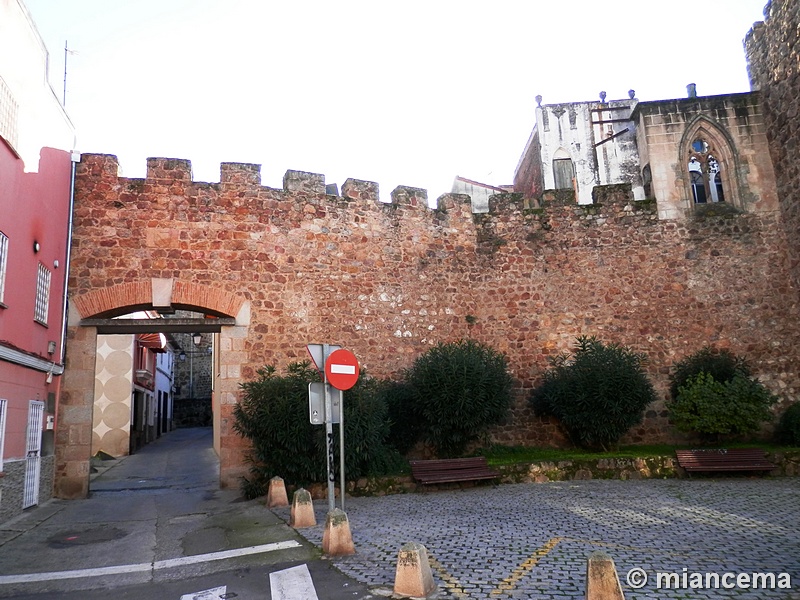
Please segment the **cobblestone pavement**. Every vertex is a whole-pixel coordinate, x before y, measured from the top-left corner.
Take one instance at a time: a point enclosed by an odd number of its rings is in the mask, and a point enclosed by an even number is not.
[[[763,479],[731,478],[715,480],[580,481],[506,485],[368,498],[347,498],[346,507],[357,555],[331,559],[345,573],[381,592],[392,592],[399,548],[409,540],[426,546],[440,598],[479,599],[535,598],[556,600],[585,597],[586,557],[595,550],[604,550],[614,559],[627,600],[654,598],[753,598],[800,599],[800,478]],[[791,589],[764,589],[760,579],[757,587],[722,589],[722,583],[736,584],[736,578],[724,579],[724,573],[775,573],[775,587],[791,578]],[[318,526],[298,531],[310,541],[321,547],[327,501],[315,502]],[[642,589],[632,589],[625,576],[633,568],[643,568],[650,579]],[[715,581],[706,581],[706,572],[720,575],[719,589],[703,589]],[[677,574],[668,581],[664,575],[659,589],[657,572]],[[289,508],[274,511],[288,520]],[[697,572],[704,588],[697,588]]]

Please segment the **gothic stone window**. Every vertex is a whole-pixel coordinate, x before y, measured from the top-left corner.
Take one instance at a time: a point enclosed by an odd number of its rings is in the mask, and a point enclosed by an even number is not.
[[[688,168],[691,179],[691,186],[693,199],[696,204],[704,204],[710,202],[725,202],[725,197],[720,172],[721,168],[713,149],[704,139],[698,138],[691,145],[689,156]]]

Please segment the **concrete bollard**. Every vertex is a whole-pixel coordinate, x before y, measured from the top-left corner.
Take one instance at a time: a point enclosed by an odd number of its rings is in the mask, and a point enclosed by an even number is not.
[[[267,500],[267,506],[271,508],[288,506],[289,504],[284,482],[282,478],[276,476],[270,479]]]
[[[355,549],[353,543],[348,519],[346,513],[340,509],[336,508],[328,513],[324,530],[322,546],[324,553],[330,556],[337,556],[355,554]]]
[[[587,564],[587,568],[586,591],[585,600],[624,600],[624,596],[613,560],[607,553],[598,550],[594,552],[588,557]]]
[[[393,593],[397,596],[405,597],[426,598],[436,590],[425,546],[415,542],[410,542],[403,545],[399,552]]]
[[[304,488],[300,488],[294,492],[293,497],[290,519],[290,526],[297,528],[303,528],[315,526],[316,522],[313,503],[310,492]]]

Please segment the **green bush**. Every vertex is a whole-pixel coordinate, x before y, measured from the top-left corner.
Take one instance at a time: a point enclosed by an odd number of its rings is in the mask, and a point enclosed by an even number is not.
[[[417,414],[414,399],[414,393],[412,388],[406,381],[386,381],[381,385],[380,394],[388,408],[389,428],[388,443],[404,455],[409,451],[421,437],[422,431],[421,427],[422,421],[421,416]]]
[[[797,447],[800,447],[800,403],[795,403],[788,408],[781,416],[778,427],[776,432],[779,443]]]
[[[362,370],[357,385],[343,393],[345,432],[345,459],[346,479],[351,480],[364,476],[376,476],[401,472],[405,462],[402,456],[391,444],[389,439],[390,423],[388,407],[381,393],[384,383],[371,378]],[[339,439],[337,434],[335,442],[337,452]],[[315,426],[321,430],[325,427]]]
[[[451,457],[462,455],[470,443],[477,440],[493,425],[501,422],[507,417],[511,403],[511,389],[513,381],[507,369],[507,360],[503,355],[487,346],[471,340],[463,340],[446,344],[441,343],[420,356],[406,373],[405,380],[411,391],[408,417],[417,420],[422,439],[433,447],[438,456]],[[403,418],[403,413],[398,411],[399,418]]]
[[[297,485],[327,481],[325,426],[310,424],[308,410],[308,383],[319,380],[318,372],[307,362],[289,364],[285,377],[278,375],[274,366],[268,366],[258,370],[258,379],[242,384],[242,398],[234,408],[234,430],[252,442],[250,478],[243,482],[242,487],[245,497],[254,498],[266,493],[270,478],[277,476]],[[377,383],[362,372],[358,383],[344,394],[345,447],[346,477],[352,479],[366,475],[379,474],[397,467],[400,457],[384,443],[388,432],[388,411],[377,392]],[[334,426],[334,440],[338,447],[338,426]],[[338,471],[338,456],[335,466]]]
[[[671,420],[680,431],[698,433],[705,442],[717,442],[721,436],[739,435],[757,431],[761,422],[772,420],[770,408],[777,400],[759,381],[737,372],[732,379],[725,381],[718,381],[710,373],[702,372],[689,378],[685,385],[679,386],[677,398],[668,404]]]
[[[542,383],[532,391],[530,401],[537,415],[555,417],[560,421],[573,443],[582,447],[607,449],[614,444],[634,425],[641,422],[646,407],[657,399],[655,391],[643,368],[644,356],[618,344],[605,344],[593,337],[580,336],[572,357],[565,353],[553,359],[551,368],[545,372]]]
[[[716,349],[710,346],[706,346],[700,350],[684,358],[675,365],[674,371],[670,377],[670,395],[673,400],[678,397],[679,388],[686,385],[688,380],[703,372],[710,374],[717,382],[726,382],[732,380],[737,373],[747,378],[751,376],[749,367],[744,359],[736,356],[730,351],[726,349]]]

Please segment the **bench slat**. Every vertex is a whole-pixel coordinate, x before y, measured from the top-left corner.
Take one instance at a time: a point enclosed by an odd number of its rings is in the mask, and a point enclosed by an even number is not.
[[[449,459],[418,460],[410,461],[413,477],[422,484],[435,483],[446,483],[464,481],[493,479],[499,477],[499,473],[489,468],[486,457],[476,457]]]
[[[676,450],[677,463],[688,472],[703,471],[766,471],[774,469],[774,465],[765,458],[765,451],[755,448],[748,449],[712,450]]]

